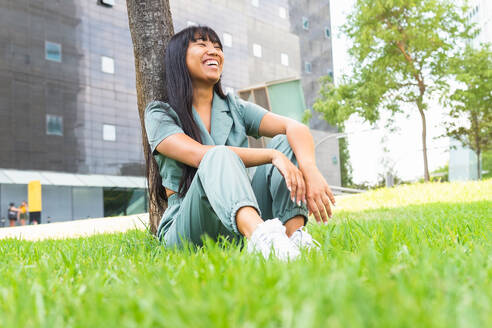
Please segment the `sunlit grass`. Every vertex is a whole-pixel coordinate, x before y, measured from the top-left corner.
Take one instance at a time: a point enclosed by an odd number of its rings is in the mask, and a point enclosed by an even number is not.
[[[321,253],[304,254],[303,259],[290,263],[269,261],[247,254],[234,245],[220,245],[210,242],[199,251],[172,251],[164,249],[156,240],[141,231],[69,240],[30,242],[0,240],[0,327],[330,327],[486,327],[492,324],[492,224],[492,185],[490,181],[450,184],[424,184],[377,191],[338,200],[334,221],[325,226],[310,225],[313,236],[322,243]]]

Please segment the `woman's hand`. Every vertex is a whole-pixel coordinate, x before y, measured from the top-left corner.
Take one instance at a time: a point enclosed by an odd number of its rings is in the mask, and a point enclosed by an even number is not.
[[[315,218],[320,224],[323,220],[325,224],[330,216],[331,219],[332,215],[331,204],[335,205],[335,199],[329,186],[317,167],[314,165],[308,168],[302,168],[303,175],[306,187],[307,205],[310,213],[314,214]]]
[[[299,205],[301,201],[306,202],[306,191],[305,182],[302,174],[300,170],[281,152],[276,150],[272,150],[272,164],[277,168],[284,178],[286,183],[287,187],[291,193],[291,200]]]

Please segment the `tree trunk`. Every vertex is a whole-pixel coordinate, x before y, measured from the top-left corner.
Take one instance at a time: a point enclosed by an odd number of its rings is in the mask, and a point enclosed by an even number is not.
[[[141,125],[143,149],[145,158],[149,155],[150,150],[144,125],[144,110],[147,103],[152,100],[166,100],[166,88],[164,58],[166,46],[174,33],[170,8],[168,0],[127,0],[127,5],[129,21],[129,26],[133,43],[134,51],[136,78],[136,85],[138,108]],[[154,199],[149,199],[149,211],[150,229],[153,234],[156,233],[158,224],[162,215],[156,208]],[[148,188],[151,189],[154,182],[150,178]]]
[[[417,104],[422,120],[422,141],[423,149],[424,169],[424,180],[429,183],[430,179],[428,167],[427,151],[426,134],[426,121],[424,109],[423,109],[421,104]]]
[[[481,167],[480,158],[481,152],[479,151],[476,152],[477,158],[477,180],[481,180]]]

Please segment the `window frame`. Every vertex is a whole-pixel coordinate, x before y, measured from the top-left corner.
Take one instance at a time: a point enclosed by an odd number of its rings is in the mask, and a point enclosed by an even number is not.
[[[45,60],[61,63],[63,61],[62,46],[60,43],[45,40]],[[48,53],[48,46],[58,46],[59,48],[59,60],[53,58],[49,58]]]
[[[63,116],[59,115],[51,114],[46,114],[46,135],[55,136],[62,136],[64,135],[63,120]],[[56,123],[61,123],[60,124],[60,128],[61,128],[59,132],[58,131],[54,132],[55,131],[50,131],[49,126],[50,128],[50,120],[53,124],[53,121],[49,119],[53,119],[57,121]],[[59,118],[59,122],[58,121]]]
[[[253,56],[258,58],[262,58],[262,46],[259,44],[253,43],[253,47],[252,45],[253,51]],[[259,51],[259,53],[256,52]]]

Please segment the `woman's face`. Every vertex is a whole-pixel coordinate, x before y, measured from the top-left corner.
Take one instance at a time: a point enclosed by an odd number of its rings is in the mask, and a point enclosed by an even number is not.
[[[205,40],[197,37],[196,41],[191,41],[188,46],[186,58],[186,63],[193,83],[202,83],[214,85],[218,82],[221,76],[224,60],[224,56],[219,44],[211,42],[210,40]]]

